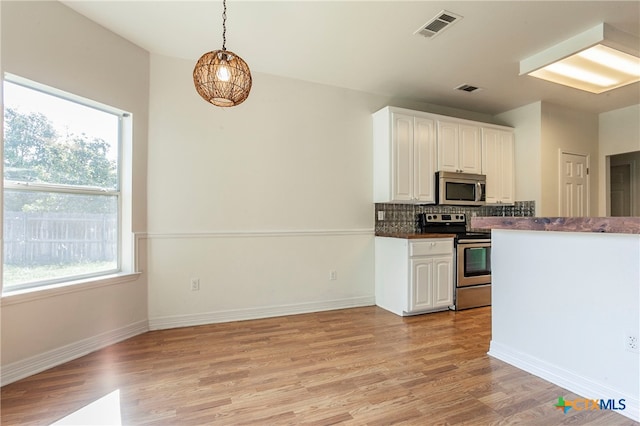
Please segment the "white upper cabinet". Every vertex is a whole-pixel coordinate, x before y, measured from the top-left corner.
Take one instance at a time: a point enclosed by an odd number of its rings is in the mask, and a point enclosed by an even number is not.
[[[482,174],[486,175],[486,204],[513,204],[515,199],[514,192],[514,135],[513,131],[490,128],[482,128]]]
[[[381,202],[435,204],[435,171],[446,171],[486,175],[486,204],[514,204],[514,134],[512,128],[393,107],[386,107],[373,114],[374,202]]]
[[[481,134],[481,127],[469,124],[452,121],[442,121],[438,120],[438,141],[437,145],[438,155],[438,161],[437,170],[442,171],[459,172],[480,174],[482,169],[481,160],[482,160],[481,149],[482,145]]]
[[[436,138],[435,121],[429,115],[402,109],[388,107],[379,111],[373,115],[374,161],[374,202],[423,203],[435,203],[435,180]]]
[[[413,177],[414,182],[413,189],[416,201],[423,203],[435,203],[435,180],[436,148],[436,135],[435,120],[418,117],[414,117],[414,136],[413,151],[414,155],[413,170],[414,170]]]

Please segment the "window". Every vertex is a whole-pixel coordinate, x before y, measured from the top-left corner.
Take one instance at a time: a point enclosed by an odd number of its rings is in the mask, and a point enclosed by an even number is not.
[[[121,270],[122,224],[122,142],[130,115],[122,111],[48,87],[6,74],[3,85],[4,97],[4,148],[3,163],[4,179],[3,202],[3,293],[116,273]]]

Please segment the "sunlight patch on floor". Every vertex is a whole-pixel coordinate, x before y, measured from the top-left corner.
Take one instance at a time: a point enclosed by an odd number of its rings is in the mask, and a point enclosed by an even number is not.
[[[120,397],[120,391],[117,390],[104,396],[82,408],[59,420],[51,424],[62,426],[82,425],[83,426],[98,425],[121,426]]]

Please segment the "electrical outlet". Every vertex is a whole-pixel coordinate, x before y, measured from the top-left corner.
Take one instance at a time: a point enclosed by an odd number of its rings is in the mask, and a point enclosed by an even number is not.
[[[378,221],[384,221],[385,213],[383,210],[379,210],[377,213],[377,217]]]
[[[191,291],[199,291],[200,289],[200,282],[199,278],[192,278],[191,280],[190,287]]]
[[[640,344],[639,340],[637,336],[631,334],[627,334],[624,341],[625,347],[626,350],[632,352],[637,353],[639,352]]]
[[[335,270],[331,270],[329,273],[329,280],[337,280],[337,271]]]

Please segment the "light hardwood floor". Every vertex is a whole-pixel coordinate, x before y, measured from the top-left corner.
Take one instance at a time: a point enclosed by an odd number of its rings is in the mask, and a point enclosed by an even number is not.
[[[457,312],[446,312],[402,318],[376,307],[367,307],[317,313],[149,332],[4,387],[1,392],[1,425],[47,425],[115,390],[119,390],[122,425],[327,425],[334,424],[357,425],[460,425],[510,424],[533,425],[635,425],[639,424],[611,411],[570,411],[566,414],[554,407],[559,397],[574,399],[576,395],[486,355],[490,339],[490,307]]]

